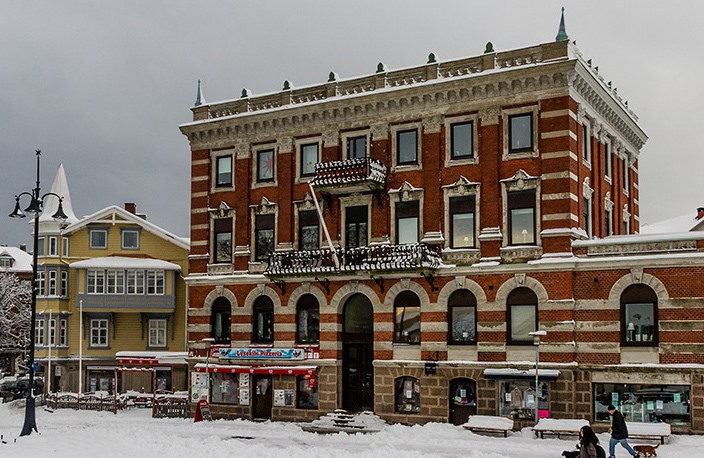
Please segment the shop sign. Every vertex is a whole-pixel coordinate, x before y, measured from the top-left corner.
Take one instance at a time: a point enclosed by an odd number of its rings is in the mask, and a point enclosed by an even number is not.
[[[301,360],[305,359],[306,355],[305,349],[301,348],[283,348],[279,349],[275,348],[221,348],[218,355],[220,359],[241,360]]]

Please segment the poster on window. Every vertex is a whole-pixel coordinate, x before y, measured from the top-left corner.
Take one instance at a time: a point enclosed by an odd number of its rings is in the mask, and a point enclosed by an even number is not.
[[[202,396],[206,396],[207,400],[207,385],[208,381],[206,373],[193,372],[191,379],[191,401],[196,402],[201,399]]]
[[[241,388],[239,391],[239,404],[244,406],[248,406],[250,403],[250,398],[249,394],[250,392],[248,388]]]
[[[239,384],[240,388],[248,388],[249,386],[249,374],[240,374],[239,377]]]
[[[285,399],[284,390],[280,390],[276,389],[278,390],[274,390],[274,406],[285,406]]]

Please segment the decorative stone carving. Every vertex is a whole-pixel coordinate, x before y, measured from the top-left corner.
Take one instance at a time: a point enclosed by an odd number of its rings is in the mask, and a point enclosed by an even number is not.
[[[624,222],[628,222],[630,219],[631,215],[628,209],[628,204],[624,204],[622,212],[622,218]]]
[[[526,274],[524,273],[516,273],[514,277],[517,285],[520,286],[524,286],[525,284]]]
[[[590,183],[590,178],[586,177],[583,184],[583,196],[587,199],[591,199],[594,192],[593,188],[591,188]]]
[[[641,267],[632,267],[631,270],[631,274],[634,283],[640,283],[642,282],[643,274],[643,268]]]
[[[399,189],[393,189],[389,190],[389,195],[396,195],[397,199],[402,202],[409,201],[417,201],[422,199],[423,193],[423,188],[416,188],[408,182],[406,180]]]
[[[464,196],[476,194],[479,187],[481,183],[473,182],[469,181],[466,177],[460,176],[453,184],[442,186],[446,191],[448,197]]]
[[[327,130],[322,132],[323,146],[326,147],[334,147],[338,146],[339,142],[339,131],[335,130]]]
[[[277,204],[270,202],[266,196],[263,196],[259,204],[257,205],[251,206],[255,215],[261,215],[272,214],[276,212]]]
[[[614,207],[614,203],[611,199],[611,193],[612,192],[608,191],[605,196],[604,203],[605,208],[607,211],[611,211]]]
[[[634,243],[618,245],[601,245],[588,247],[587,253],[589,256],[610,255],[621,255],[641,253],[670,253],[688,251],[696,251],[696,241],[664,241],[660,242]]]
[[[373,140],[380,140],[388,138],[389,128],[388,123],[377,123],[379,124],[374,124],[370,126],[370,132]]]
[[[543,253],[543,248],[540,246],[510,246],[500,248],[500,255],[502,263],[511,263],[526,262],[530,260],[539,259]]]
[[[511,178],[499,180],[505,184],[507,191],[519,190],[535,188],[540,177],[531,176],[521,168]]]
[[[500,107],[493,106],[495,107],[491,107],[479,110],[479,118],[481,121],[482,125],[495,125],[499,123],[499,117],[501,113]]]
[[[219,218],[234,217],[235,209],[230,207],[225,201],[221,201],[217,208],[211,209],[208,210],[214,218]]]

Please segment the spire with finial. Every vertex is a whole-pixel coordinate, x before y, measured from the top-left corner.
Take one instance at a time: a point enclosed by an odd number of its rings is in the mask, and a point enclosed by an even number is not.
[[[560,23],[558,33],[555,39],[556,42],[568,40],[568,36],[566,32],[565,22],[564,15],[565,8],[563,7],[562,6],[562,10]]]
[[[197,94],[196,99],[194,105],[196,107],[203,105],[205,103],[205,99],[202,92],[201,86],[201,82],[202,81],[198,80],[197,89]]]

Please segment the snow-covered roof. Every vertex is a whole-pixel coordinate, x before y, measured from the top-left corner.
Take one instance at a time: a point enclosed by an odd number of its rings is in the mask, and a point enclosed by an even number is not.
[[[704,231],[704,218],[698,218],[691,213],[672,218],[651,224],[641,226],[640,231],[644,234],[677,233],[683,232]]]
[[[68,216],[66,223],[70,224],[79,221],[73,212],[71,199],[63,164],[59,164],[50,192],[57,194],[63,198],[62,205],[64,213]],[[43,210],[39,218],[40,223],[48,222],[55,223],[52,217],[58,209],[59,203],[59,199],[53,195],[49,195],[44,200]]]
[[[483,373],[484,377],[489,378],[535,378],[535,369],[523,370],[512,368],[486,368]],[[560,374],[560,371],[555,369],[539,369],[538,374],[540,378],[558,378]]]
[[[32,272],[32,264],[33,260],[32,255],[21,249],[16,247],[2,246],[0,249],[0,257],[9,257],[15,260],[11,268],[4,268],[0,267],[0,271],[17,272]]]
[[[114,257],[104,257],[89,259],[72,263],[70,267],[76,269],[95,269],[99,268],[112,269],[140,269],[163,270],[171,270],[178,271],[182,268],[179,265],[162,260],[146,258],[137,258],[113,256]]]

